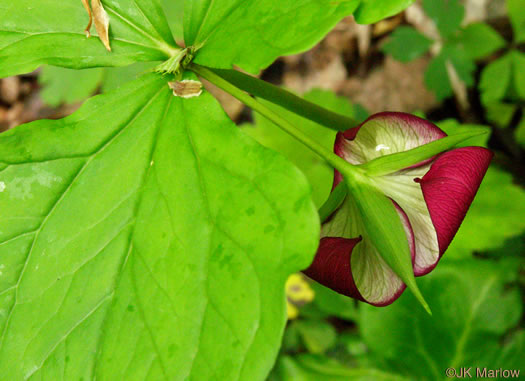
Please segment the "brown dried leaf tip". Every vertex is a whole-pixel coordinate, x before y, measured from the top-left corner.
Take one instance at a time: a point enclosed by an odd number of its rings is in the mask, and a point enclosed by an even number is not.
[[[108,51],[111,51],[110,43],[109,38],[109,17],[104,9],[102,4],[100,0],[91,0],[91,5],[89,4],[89,0],[81,0],[88,14],[89,18],[89,22],[85,30],[86,36],[88,38],[91,36],[90,29],[94,20],[96,30],[99,37]]]
[[[202,83],[198,81],[192,80],[184,80],[180,81],[168,82],[169,87],[173,90],[174,96],[185,98],[190,98],[199,96],[202,92]]]

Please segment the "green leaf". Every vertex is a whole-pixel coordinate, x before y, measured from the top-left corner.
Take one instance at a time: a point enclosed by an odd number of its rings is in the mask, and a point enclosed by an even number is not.
[[[517,142],[524,148],[525,148],[525,114],[521,119],[520,123],[518,125],[515,130],[515,137]]]
[[[166,15],[166,18],[172,32],[174,39],[181,42],[184,40],[183,31],[183,18],[184,0],[161,0],[163,9]]]
[[[139,62],[124,67],[104,68],[98,68],[77,70],[52,66],[44,66],[39,77],[39,82],[42,87],[40,94],[45,103],[55,107],[63,103],[68,104],[83,101],[90,96],[100,87],[102,92],[107,92],[117,88],[127,82],[135,79],[153,69],[159,63],[153,62]]]
[[[458,0],[423,0],[423,7],[428,16],[433,20],[442,37],[447,38],[457,31],[460,26],[464,16],[465,10]]]
[[[0,134],[0,211],[0,263],[3,275],[0,279],[0,374],[10,380],[47,378],[54,380],[176,379],[264,380],[276,356],[286,319],[284,285],[288,275],[309,266],[318,243],[319,222],[305,178],[282,157],[262,147],[239,131],[208,92],[191,99],[174,98],[165,78],[151,73],[106,95],[93,98],[71,117],[55,121],[38,121]]]
[[[313,189],[313,200],[319,208],[328,197],[332,186],[334,172],[332,167],[325,162],[323,158],[316,154],[268,120],[259,114],[254,114],[255,120],[255,126],[245,125],[242,130],[254,138],[260,143],[283,154],[297,166],[307,177]],[[333,148],[336,132],[267,102],[260,102],[286,116],[288,120],[331,151]],[[303,96],[307,100],[352,118],[356,118],[356,109],[344,98],[338,97],[332,92],[320,90],[313,90]]]
[[[311,285],[315,293],[315,297],[312,303],[321,311],[330,316],[334,316],[346,320],[355,321],[357,317],[357,308],[354,300],[338,293],[316,282]]]
[[[187,46],[203,47],[196,54],[194,62],[206,66],[229,69],[236,65],[252,73],[256,73],[269,65],[279,56],[299,53],[312,47],[333,28],[340,19],[353,13],[360,0],[327,1],[323,0],[223,0],[219,1],[199,0],[185,1],[184,16],[184,38]]]
[[[158,0],[104,0],[103,5],[110,18],[110,37],[112,52],[107,51],[100,40],[95,35],[88,39],[83,32],[88,20],[88,16],[80,0],[40,0],[36,2],[32,0],[0,0],[0,77],[30,72],[43,64],[79,69],[101,66],[125,66],[137,61],[163,60],[175,52],[175,44],[161,7]]]
[[[467,87],[472,86],[474,82],[473,74],[476,68],[474,62],[470,60],[465,51],[453,45],[445,45],[439,55],[435,57],[429,64],[425,72],[424,77],[426,86],[435,93],[436,96],[440,101],[454,94],[447,69],[447,63],[451,63],[460,80],[464,82]]]
[[[461,30],[456,40],[457,43],[460,44],[467,54],[470,59],[475,60],[483,58],[495,52],[505,46],[506,42],[494,29],[487,24],[483,23],[472,23]]]
[[[512,55],[513,67],[514,68],[513,73],[513,83],[514,89],[519,97],[521,99],[525,100],[525,54],[517,50],[513,50],[510,54]]]
[[[508,91],[512,75],[512,55],[507,54],[502,57],[494,61],[485,67],[481,75],[480,86],[482,103],[487,104],[503,99]]]
[[[324,353],[335,345],[337,336],[337,333],[334,327],[329,323],[323,320],[307,319],[309,320],[303,320],[297,321],[296,326],[305,346],[309,353],[318,354]]]
[[[469,257],[473,251],[484,251],[498,248],[509,238],[523,233],[525,229],[525,192],[522,188],[514,184],[510,174],[495,167],[490,167],[472,204],[467,215],[458,232],[447,251],[447,257]]]
[[[416,31],[413,27],[405,26],[401,26],[396,28],[390,37],[390,40],[382,47],[382,51],[391,55],[397,60],[403,62],[409,62],[419,57],[428,51],[433,41]]]
[[[525,41],[525,15],[523,11],[525,8],[525,0],[506,0],[507,8],[509,17],[513,28],[514,34],[514,42],[519,43]]]
[[[471,133],[475,136],[459,143],[454,147],[480,146],[487,147],[488,141],[490,137],[491,133],[491,128],[487,126],[483,125],[473,124],[460,124],[457,120],[453,119],[447,119],[437,123],[438,127],[444,131],[448,135],[457,135],[467,133]]]
[[[104,73],[103,68],[97,68],[81,70],[76,70],[50,66],[44,66],[39,77],[39,82],[43,89],[40,94],[45,103],[55,107],[61,104],[69,104],[85,100],[95,92],[101,83]]]
[[[424,79],[426,87],[433,92],[438,100],[442,100],[454,94],[448,77],[446,66],[446,59],[443,54],[439,54],[431,60],[426,69],[424,75]]]
[[[365,342],[379,362],[386,363],[384,370],[396,372],[416,380],[436,380],[446,379],[445,370],[449,367],[482,367],[511,369],[515,363],[499,358],[499,354],[505,352],[511,343],[505,343],[501,338],[519,323],[522,311],[519,289],[506,284],[515,280],[517,271],[491,261],[472,261],[460,262],[444,262],[431,274],[421,279],[421,287],[433,307],[433,317],[429,316],[419,309],[413,307],[416,302],[411,294],[405,293],[396,303],[381,309],[362,304],[361,309],[360,329]],[[514,356],[523,359],[523,349]]]
[[[366,381],[374,380],[381,381],[402,381],[406,379],[397,375],[372,369],[347,368],[335,360],[327,357],[315,355],[300,355],[295,357],[284,356],[279,359],[277,371],[280,380],[285,381]]]
[[[497,127],[504,128],[509,126],[518,107],[516,104],[511,103],[507,103],[495,101],[496,102],[492,102],[484,104],[485,110],[485,115],[488,120],[496,125]]]
[[[361,24],[371,24],[399,13],[412,4],[416,0],[362,0],[354,15],[357,22]]]
[[[113,67],[104,68],[104,74],[101,86],[102,92],[107,92],[116,89],[130,81],[134,80],[143,75],[153,70],[158,64],[158,62],[138,62],[131,65],[120,67]]]

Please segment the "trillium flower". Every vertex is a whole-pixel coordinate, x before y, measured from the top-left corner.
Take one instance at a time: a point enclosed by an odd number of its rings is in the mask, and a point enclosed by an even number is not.
[[[412,263],[413,276],[423,276],[434,269],[456,233],[478,189],[492,158],[492,152],[482,147],[463,147],[440,153],[411,166],[391,172],[367,176],[368,184],[391,201],[402,224]],[[304,273],[310,277],[340,293],[379,306],[388,305],[398,298],[406,287],[405,283],[389,264],[366,225],[366,217],[362,213],[363,207],[350,191],[342,203],[323,225],[320,245],[313,263]],[[353,165],[365,165],[382,156],[401,153],[441,139],[448,135],[430,122],[408,114],[388,112],[374,115],[359,126],[338,134],[335,143],[335,153]],[[334,188],[344,179],[336,170]]]

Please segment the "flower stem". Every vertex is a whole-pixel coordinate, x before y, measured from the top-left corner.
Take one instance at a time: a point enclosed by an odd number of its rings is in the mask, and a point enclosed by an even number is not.
[[[236,70],[231,70],[208,68],[212,71],[235,86],[251,94],[256,97],[264,99],[272,103],[280,106],[296,114],[306,118],[326,127],[338,131],[345,131],[359,124],[353,119],[324,108],[314,103],[308,101],[286,90],[255,77],[245,74]]]
[[[329,164],[341,172],[346,173],[360,171],[356,166],[352,165],[332,152],[304,133],[289,122],[287,120],[259,102],[254,98],[218,75],[209,69],[193,63],[187,68],[236,98],[247,106],[259,113],[274,123],[283,130],[302,143],[326,160]]]

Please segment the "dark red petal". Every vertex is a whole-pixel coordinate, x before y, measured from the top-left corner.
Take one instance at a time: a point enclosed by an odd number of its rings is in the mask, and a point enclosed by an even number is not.
[[[488,168],[493,155],[490,150],[480,147],[464,147],[443,153],[436,158],[430,169],[421,179],[416,179],[421,185],[424,198],[428,208],[432,222],[436,230],[440,252],[440,256],[445,252],[460,226],[475,196],[483,178]],[[427,273],[433,269],[429,268]]]
[[[385,306],[390,304],[396,300],[403,292],[406,289],[406,285],[402,283],[392,296],[377,303],[373,303],[365,299],[358,290],[353,278],[351,266],[351,257],[354,247],[363,239],[359,238],[323,237],[320,242],[320,245],[312,265],[304,271],[305,274],[323,285],[339,293],[371,304],[375,306]],[[414,265],[415,257],[415,244],[413,232],[410,223],[406,214],[399,206],[396,202],[392,200],[395,207],[399,214],[406,233],[409,245],[412,262]]]
[[[356,286],[352,276],[350,261],[351,255],[354,248],[361,240],[361,238],[354,238],[350,239],[335,237],[326,237],[321,239],[319,248],[312,264],[309,268],[304,271],[305,274],[323,285],[341,294],[364,301]]]

